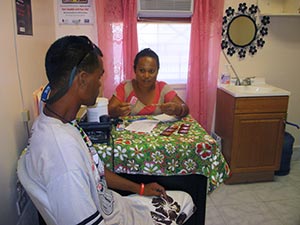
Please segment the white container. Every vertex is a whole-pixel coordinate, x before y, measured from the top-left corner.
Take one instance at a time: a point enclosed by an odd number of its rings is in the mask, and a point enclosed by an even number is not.
[[[87,118],[88,122],[100,122],[99,117],[103,115],[108,115],[108,98],[98,97],[95,105],[87,108]]]
[[[230,65],[225,65],[225,71],[221,74],[220,81],[221,84],[230,84],[230,79],[231,77],[229,72],[230,68]]]

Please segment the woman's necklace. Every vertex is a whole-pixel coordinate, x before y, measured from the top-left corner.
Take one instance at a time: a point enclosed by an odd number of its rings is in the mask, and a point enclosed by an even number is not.
[[[57,117],[61,120],[66,123],[68,123],[72,124],[72,122],[66,119],[62,116],[57,113],[48,107],[47,103],[45,106],[45,107],[48,111]]]

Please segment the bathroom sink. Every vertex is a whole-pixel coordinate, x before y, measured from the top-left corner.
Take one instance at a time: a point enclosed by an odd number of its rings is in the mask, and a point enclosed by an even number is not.
[[[258,96],[256,97],[263,96],[289,96],[290,92],[280,88],[267,84],[254,85],[244,86],[237,86],[228,84],[226,85],[222,84],[218,86],[220,87],[219,88],[223,90],[229,94],[235,97],[253,97]]]

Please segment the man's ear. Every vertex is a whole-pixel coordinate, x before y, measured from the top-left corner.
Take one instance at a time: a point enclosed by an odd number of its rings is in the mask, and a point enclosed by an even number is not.
[[[77,76],[79,87],[85,87],[87,85],[87,81],[88,75],[86,72],[82,71],[77,75]]]

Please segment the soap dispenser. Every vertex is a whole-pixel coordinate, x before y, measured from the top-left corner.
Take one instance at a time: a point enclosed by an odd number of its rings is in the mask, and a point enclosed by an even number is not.
[[[221,80],[221,84],[230,84],[230,79],[231,81],[230,77],[231,79],[230,75],[229,70],[230,72],[230,65],[228,64],[226,64],[223,72],[221,75],[221,79],[219,80]]]

